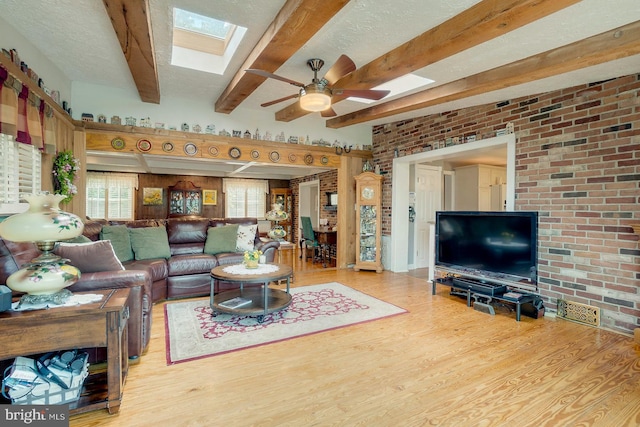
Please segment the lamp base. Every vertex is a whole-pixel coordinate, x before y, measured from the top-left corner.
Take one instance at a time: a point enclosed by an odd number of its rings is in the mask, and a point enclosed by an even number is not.
[[[26,264],[19,270],[10,275],[5,282],[7,286],[14,291],[28,294],[32,296],[49,296],[57,293],[61,290],[76,283],[80,277],[80,271],[76,267],[66,264],[66,260],[56,255],[47,252],[42,254],[31,262]]]
[[[20,308],[23,304],[28,305],[36,305],[48,303],[52,303],[58,305],[62,305],[73,295],[72,292],[66,289],[63,289],[59,291],[51,294],[40,294],[38,295],[26,294],[21,297],[18,304]]]

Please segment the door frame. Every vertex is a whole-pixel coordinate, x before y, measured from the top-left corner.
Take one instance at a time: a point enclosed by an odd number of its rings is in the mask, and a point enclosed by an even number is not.
[[[480,152],[484,149],[500,146],[507,146],[507,190],[506,211],[513,211],[515,203],[515,149],[516,139],[514,133],[495,137],[410,155],[393,159],[392,177],[391,234],[390,238],[389,265],[385,265],[385,269],[395,272],[408,272],[408,246],[406,237],[408,233],[408,223],[406,215],[409,208],[409,192],[405,190],[410,188],[410,166],[416,164],[450,159],[462,156],[474,151]]]

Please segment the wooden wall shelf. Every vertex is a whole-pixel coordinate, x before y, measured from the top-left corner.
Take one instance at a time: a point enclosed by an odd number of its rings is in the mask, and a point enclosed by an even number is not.
[[[335,168],[340,167],[342,157],[369,159],[373,156],[368,150],[353,150],[349,153],[337,155],[334,147],[287,143],[189,132],[91,122],[76,121],[76,126],[85,130],[87,150],[140,154],[146,154],[245,161],[249,162],[256,161],[275,164]],[[116,138],[122,141],[114,144]],[[141,140],[145,140],[144,145],[140,145]]]

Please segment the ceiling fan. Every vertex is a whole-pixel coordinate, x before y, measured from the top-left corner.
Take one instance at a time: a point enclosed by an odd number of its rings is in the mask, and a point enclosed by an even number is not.
[[[324,64],[322,59],[315,58],[307,60],[307,64],[315,74],[310,84],[305,84],[259,69],[246,69],[245,71],[265,77],[272,78],[300,87],[299,93],[291,95],[261,104],[262,108],[291,99],[299,98],[300,105],[305,111],[320,112],[323,117],[337,116],[331,105],[333,96],[357,97],[374,100],[378,100],[389,94],[388,90],[333,89],[332,86],[340,79],[356,69],[355,63],[346,55],[341,55],[335,63],[322,78],[318,79],[317,74]]]

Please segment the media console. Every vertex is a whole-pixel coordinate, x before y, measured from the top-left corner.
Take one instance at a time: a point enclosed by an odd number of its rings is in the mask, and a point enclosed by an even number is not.
[[[436,268],[436,274],[432,282],[432,294],[436,295],[436,285],[440,284],[450,287],[452,294],[466,296],[468,308],[472,306],[472,299],[477,303],[489,304],[494,300],[509,306],[515,306],[516,320],[519,322],[524,309],[524,314],[534,318],[540,317],[545,311],[540,296],[530,291],[531,285],[503,280],[483,279],[476,277],[469,277],[451,270]]]

